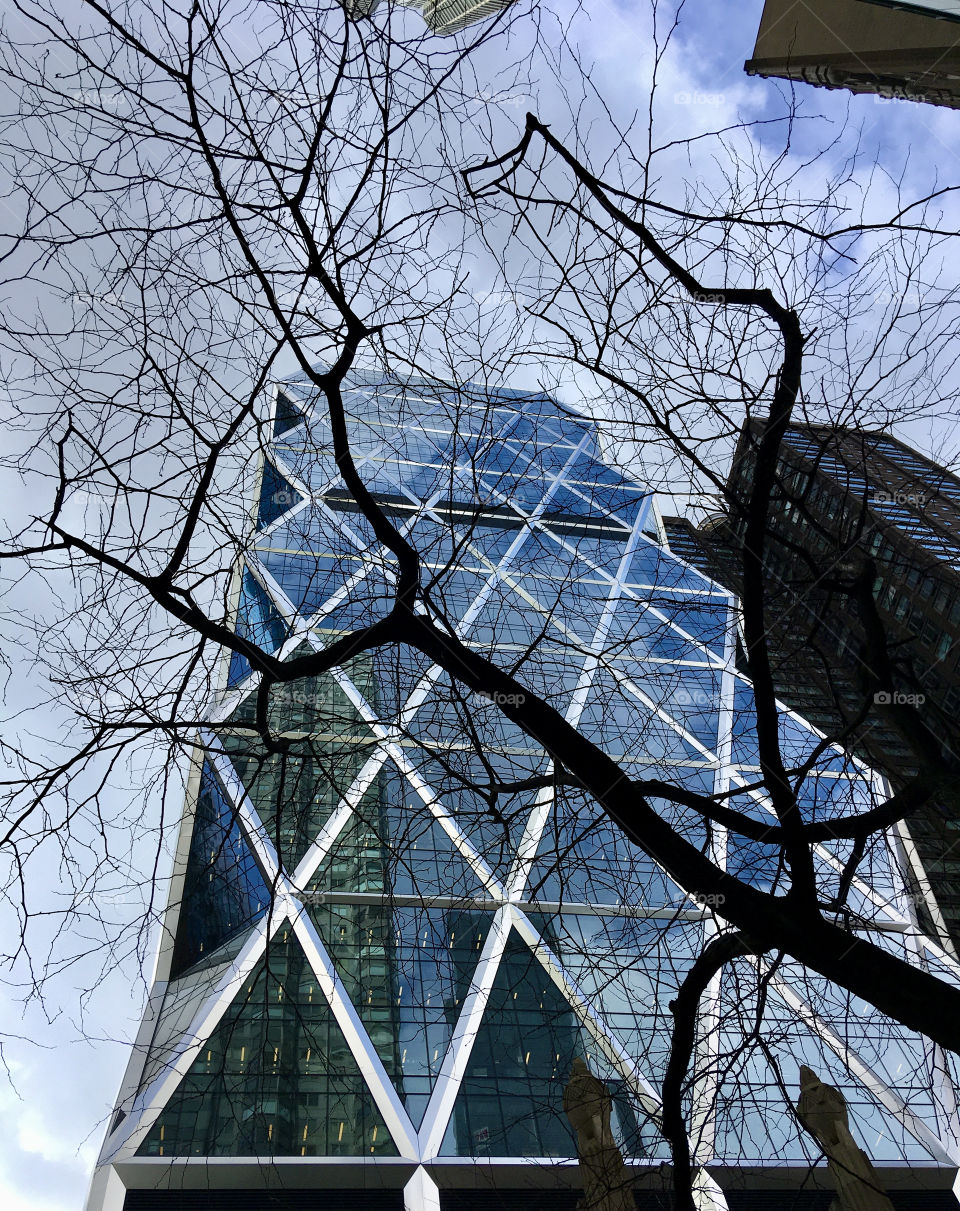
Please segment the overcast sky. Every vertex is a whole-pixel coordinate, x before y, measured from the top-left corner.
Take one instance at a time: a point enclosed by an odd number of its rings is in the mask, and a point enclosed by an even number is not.
[[[0,1083],[0,1206],[6,1211],[80,1211],[106,1117],[117,1090],[127,1055],[124,1041],[133,1035],[142,1005],[142,989],[132,965],[118,969],[93,994],[80,1021],[76,990],[89,984],[84,966],[56,982],[60,1014],[48,1003],[48,1016],[34,1006],[20,1023],[20,1008],[8,991],[1,1010],[8,1037],[2,1050],[13,1084]],[[660,144],[742,119],[774,117],[783,110],[782,85],[744,76],[742,63],[751,55],[763,0],[689,0],[660,88],[666,101],[657,131]],[[803,159],[848,118],[862,126],[864,164],[884,164],[897,176],[906,162],[906,191],[959,180],[960,114],[930,106],[800,88],[808,113],[825,115],[825,120],[799,126],[793,154]],[[588,0],[582,12],[572,13],[558,6],[586,60],[594,62],[593,81],[616,117],[626,120],[646,92],[649,59],[643,52],[646,0],[634,4]],[[520,124],[526,108],[534,108],[546,122],[561,100],[546,89],[531,99],[507,100]],[[935,452],[950,431],[923,423],[906,435],[920,448]],[[695,174],[700,170],[693,159],[675,171]],[[662,181],[659,196],[666,197],[670,181]],[[677,196],[682,197],[683,181],[677,180]]]

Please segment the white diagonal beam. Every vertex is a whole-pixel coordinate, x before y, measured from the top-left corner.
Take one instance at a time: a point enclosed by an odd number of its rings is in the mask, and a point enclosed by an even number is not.
[[[106,1143],[103,1163],[115,1163],[134,1155],[158,1116],[230,1006],[266,950],[268,940],[286,917],[286,903],[277,900],[268,914],[255,925],[236,958],[198,1009],[190,1024],[170,1050],[170,1058],[164,1069],[134,1098],[129,1113]]]
[[[939,1163],[955,1167],[960,1166],[960,1149],[953,1140],[945,1141],[925,1123],[887,1083],[883,1080],[786,979],[774,973],[768,984],[800,1020],[835,1053],[847,1069],[915,1139],[925,1147]],[[772,967],[766,960],[756,956],[747,957],[760,972],[770,973]]]
[[[308,912],[301,905],[293,921],[294,929],[338,1025],[359,1068],[365,1082],[402,1156],[408,1159],[419,1159],[419,1148],[416,1129],[407,1114],[399,1095],[380,1058],[338,974],[335,966]]]
[[[401,1155],[416,1159],[416,1133],[359,1017],[349,1000],[331,959],[294,885],[279,865],[275,851],[240,779],[227,756],[221,749],[214,757],[225,767],[224,789],[258,853],[275,894],[284,905],[312,970],[372,1096]],[[385,754],[373,754],[301,864],[307,881],[353,813],[351,798],[358,799],[385,759]]]
[[[507,942],[511,925],[509,909],[505,905],[494,914],[471,985],[464,999],[464,1004],[447,1048],[424,1116],[419,1135],[422,1159],[427,1162],[438,1156],[480,1025]]]
[[[587,1030],[607,1059],[636,1095],[654,1123],[660,1124],[662,1103],[660,1096],[640,1070],[632,1056],[606,1022],[605,1017],[566,969],[560,959],[526,915],[515,906],[510,906],[514,923],[518,931],[583,1026]],[[699,1211],[727,1211],[727,1204],[719,1187],[703,1166],[706,1157],[699,1156],[695,1143],[691,1139],[691,1154],[696,1164],[694,1172],[694,1201]]]
[[[397,733],[380,722],[373,708],[347,675],[339,669],[334,669],[332,674],[350,701],[361,714],[393,761],[409,781],[449,838],[481,881],[496,898],[505,898],[505,891],[502,884],[484,858],[455,822],[451,814],[420,776],[397,741]]]
[[[593,638],[565,714],[566,721],[575,727],[579,724],[599,660],[599,655],[608,636],[610,627],[623,587],[623,578],[630,563],[647,511],[646,507],[638,515],[619,563],[617,573],[600,614]],[[553,797],[546,789],[538,795],[519,846],[515,863],[510,876],[510,894],[512,899],[519,900],[527,883],[553,804]]]
[[[719,1090],[720,1004],[722,971],[717,971],[708,983],[698,1006],[698,1026],[693,1059],[693,1072],[700,1075],[692,1089],[691,1130],[693,1158],[703,1164],[714,1156],[716,1136],[716,1112]],[[719,797],[729,792],[732,773],[733,726],[735,707],[735,633],[731,627],[725,635],[724,661],[718,717],[717,750],[718,765],[714,777],[714,794]],[[721,870],[727,870],[728,834],[725,828],[715,825],[711,832],[709,856]],[[703,923],[705,944],[720,931],[715,915],[704,914]]]
[[[661,1100],[653,1085],[639,1069],[633,1057],[607,1025],[601,1012],[596,1008],[588,995],[568,972],[525,913],[511,905],[513,921],[520,936],[530,949],[581,1023],[585,1027],[613,1066],[638,1097],[648,1113],[655,1118],[659,1115]]]

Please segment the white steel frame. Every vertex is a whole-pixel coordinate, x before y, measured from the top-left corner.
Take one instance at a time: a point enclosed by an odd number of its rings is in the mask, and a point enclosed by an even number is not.
[[[609,1063],[655,1120],[659,1105],[657,1089],[530,919],[523,893],[553,805],[549,791],[537,792],[508,876],[501,881],[438,795],[413,767],[400,741],[442,671],[436,666],[425,672],[394,721],[381,719],[345,671],[335,670],[336,681],[369,728],[377,746],[293,872],[282,869],[270,837],[230,760],[213,731],[204,730],[198,739],[274,896],[267,915],[251,928],[242,946],[166,1054],[163,1070],[137,1089],[146,1050],[143,1036],[124,1085],[123,1118],[107,1132],[89,1205],[90,1211],[118,1207],[117,1166],[129,1166],[164,1105],[264,954],[270,939],[289,920],[316,979],[398,1149],[400,1161],[416,1165],[404,1191],[405,1211],[439,1211],[439,1198],[430,1165],[452,1163],[439,1155],[473,1045],[512,929],[516,930]],[[387,761],[397,766],[486,891],[471,904],[493,910],[493,919],[419,1129],[411,1121],[300,897],[323,861],[352,819],[367,789]],[[562,536],[547,529],[540,519],[578,453],[590,445],[593,434],[587,430],[496,566],[474,550],[490,574],[457,628],[464,638],[499,580],[519,593],[527,610],[540,612],[567,643],[580,649],[583,663],[565,715],[575,725],[581,718],[617,604],[622,601],[644,602],[643,590],[626,581],[633,553],[643,541],[650,497],[632,527],[618,571],[613,575],[581,556]],[[943,1166],[960,1167],[960,1123],[947,1062],[941,1064],[938,1124],[924,1123],[789,982],[777,975],[770,985],[792,1012],[839,1057],[849,1073]],[[610,587],[589,646],[526,592],[511,570],[533,528]],[[648,603],[645,608],[703,654],[703,665],[717,669],[722,682],[717,745],[706,746],[627,675],[605,666],[640,709],[661,719],[714,769],[715,788],[719,793],[749,780],[733,766],[730,740],[736,672],[731,628],[723,653],[715,652]],[[303,618],[253,552],[246,561],[290,629],[281,658],[306,641],[319,650],[323,643],[314,628],[362,579],[378,557],[367,552],[367,565],[332,595],[311,618]],[[727,1204],[706,1168],[713,1156],[714,1127],[710,1113],[715,1088],[709,1075],[695,1093],[691,1143],[698,1169],[698,1197],[702,1211],[721,1211]],[[921,933],[911,915],[860,880],[854,883],[882,915],[879,926],[907,935],[915,952],[960,978],[958,959]],[[689,900],[679,909],[536,903],[530,907],[703,922],[709,935],[727,927],[721,915]],[[259,543],[298,513],[312,507],[322,510],[361,553],[365,545],[344,514],[332,512],[272,449],[270,459],[303,498],[256,537]],[[696,1068],[711,1073],[719,1005],[719,978],[704,996]],[[210,706],[211,723],[223,722],[258,682],[253,675]],[[166,982],[159,977],[150,1000],[159,1018]],[[725,861],[726,837],[718,828],[712,857]],[[178,850],[182,861],[191,826],[188,812]],[[171,888],[171,906],[178,904],[183,872]],[[731,599],[702,577],[715,600]],[[838,863],[827,847],[819,847],[824,861]],[[364,896],[345,894],[343,902],[360,902]],[[398,482],[397,491],[421,506]],[[236,1163],[262,1164],[257,1158],[241,1158]],[[379,566],[390,575],[390,563],[380,557]],[[761,794],[752,792],[757,803],[769,810]],[[453,469],[466,478],[469,465]],[[317,1167],[331,1162],[311,1157]]]

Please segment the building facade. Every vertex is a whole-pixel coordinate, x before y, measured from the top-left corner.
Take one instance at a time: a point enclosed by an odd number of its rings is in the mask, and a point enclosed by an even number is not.
[[[669,1002],[704,942],[722,925],[722,906],[687,894],[616,829],[485,696],[471,695],[415,652],[387,647],[270,698],[271,746],[252,729],[256,676],[234,655],[197,743],[153,991],[95,1173],[88,1211],[382,1208],[428,1211],[575,1207],[578,1183],[576,1148],[561,1102],[574,1057],[605,1080],[613,1099],[612,1124],[642,1207],[666,1206],[658,1103],[672,1024]],[[732,594],[668,550],[651,493],[604,462],[595,426],[544,395],[356,374],[344,392],[353,446],[365,484],[424,556],[425,610],[550,701],[630,772],[730,796],[737,808],[767,820],[771,810],[759,791],[750,688],[737,666]],[[950,1207],[960,1154],[952,1058],[860,1007],[789,963],[730,967],[704,996],[691,1119],[701,1209],[828,1205],[813,1145],[783,1103],[804,1062],[846,1094],[854,1133],[903,1207]],[[324,412],[303,378],[279,386],[248,550],[236,573],[235,626],[283,658],[327,643],[388,610],[396,568],[339,480]],[[908,839],[893,831],[865,854],[847,895],[854,921],[875,940],[954,978],[957,961],[919,930],[903,873]],[[815,757],[801,787],[810,814],[848,814],[884,797],[884,784],[855,758],[829,748]],[[743,842],[664,801],[660,810],[732,872],[776,891],[784,886],[773,852]],[[786,708],[782,720],[786,748],[798,761],[818,748],[819,735]],[[816,851],[826,888],[841,878],[846,853],[841,843]],[[742,1046],[760,1021],[768,1047],[763,1053]]]
[[[868,715],[851,733],[850,746],[897,788],[924,763],[913,738],[898,731],[875,698],[877,693],[899,695],[917,707],[919,725],[945,767],[951,767],[960,744],[960,479],[888,434],[793,423],[785,434],[776,478],[766,562],[772,656],[780,697],[826,733],[839,734],[867,707]],[[912,875],[926,905],[925,925],[955,947],[960,946],[960,802],[944,793],[910,820],[921,866]],[[718,515],[699,527],[676,517],[665,521],[671,547],[736,593],[740,589],[740,527],[731,515]],[[888,640],[895,679],[889,684],[864,649],[864,628],[856,602],[831,588],[831,572],[848,572],[868,558],[874,562],[873,597]],[[728,484],[731,500],[746,500],[755,464],[752,451],[761,428],[753,424],[742,431]]]
[[[889,0],[766,0],[753,55],[745,64],[746,74],[787,79],[832,89],[843,88],[855,93],[872,93],[885,98],[907,99],[955,108],[960,107],[960,4],[955,0],[921,0],[909,3]]]
[[[441,36],[449,36],[495,15],[512,4],[515,0],[397,0],[398,4],[418,10],[431,33]],[[349,12],[357,16],[371,16],[380,6],[382,0],[345,0]]]

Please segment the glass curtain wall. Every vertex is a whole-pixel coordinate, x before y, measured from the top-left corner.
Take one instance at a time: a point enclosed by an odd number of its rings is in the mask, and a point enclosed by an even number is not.
[[[583,1057],[612,1090],[614,1131],[625,1155],[642,1168],[667,1157],[657,1114],[676,986],[717,925],[722,906],[685,894],[484,697],[470,694],[416,653],[392,647],[362,655],[335,672],[276,692],[271,701],[272,749],[252,729],[256,680],[243,658],[233,656],[199,748],[184,824],[185,875],[167,917],[176,939],[100,1162],[128,1175],[171,1158],[218,1158],[255,1169],[313,1157],[319,1189],[327,1162],[417,1167],[406,1194],[408,1208],[430,1206],[431,1175],[470,1162],[498,1181],[490,1162],[539,1165],[573,1163],[577,1150],[561,1102],[574,1057]],[[345,395],[359,474],[422,554],[431,610],[453,631],[545,697],[635,776],[654,776],[713,794],[762,820],[771,814],[760,792],[750,690],[735,668],[733,599],[665,548],[649,491],[607,461],[594,425],[542,394],[474,387],[445,392],[428,383],[355,374]],[[776,971],[732,970],[705,997],[692,1142],[700,1165],[804,1165],[818,1156],[783,1106],[782,1088],[797,1090],[802,1062],[845,1091],[855,1135],[875,1160],[954,1165],[952,1075],[945,1057],[906,1032],[891,1034],[867,1009],[783,963]],[[376,541],[337,474],[326,416],[302,377],[280,385],[249,552],[237,574],[236,629],[286,658],[324,645],[389,610],[397,563]],[[918,933],[904,896],[895,838],[881,839],[861,862],[847,901],[865,934],[952,977],[954,964]],[[811,819],[861,810],[883,793],[870,771],[829,747],[814,760],[800,788]],[[704,829],[701,818],[665,802],[657,806],[680,830],[740,877],[784,891],[774,850]],[[785,751],[800,763],[820,740],[795,714],[782,712]],[[817,851],[826,889],[840,888],[846,842]],[[760,1019],[768,1045],[763,1055],[738,1045]]]

